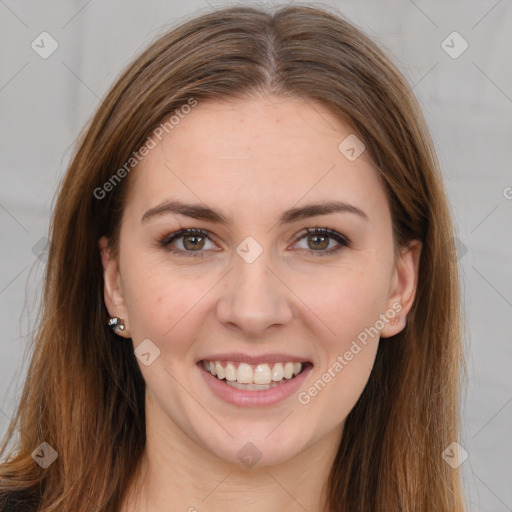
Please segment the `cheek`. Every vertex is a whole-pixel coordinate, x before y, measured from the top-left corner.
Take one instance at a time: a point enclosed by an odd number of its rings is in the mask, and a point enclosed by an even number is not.
[[[324,430],[336,427],[351,411],[360,397],[368,381],[374,364],[379,342],[379,333],[375,326],[382,311],[382,305],[385,298],[384,287],[375,282],[374,278],[357,273],[352,276],[341,279],[339,283],[324,284],[323,293],[310,293],[307,302],[318,315],[316,334],[321,332],[325,334],[316,337],[318,361],[315,378],[298,396],[298,402],[307,408],[310,418],[321,417]]]
[[[318,333],[326,333],[322,337],[329,348],[336,350],[342,350],[347,343],[357,337],[359,333],[374,325],[385,307],[387,292],[387,282],[384,276],[384,272],[370,272],[352,268],[341,268],[313,279],[301,279],[301,283],[294,283],[294,291],[304,304],[316,314],[312,317],[317,324],[314,330]]]
[[[214,276],[187,274],[185,269],[174,269],[172,273],[165,266],[146,263],[141,259],[137,261],[134,259],[126,263],[127,272],[123,275],[124,291],[132,335],[135,345],[147,337],[167,352],[174,353],[186,349],[189,343],[186,339],[192,339],[195,333],[202,323],[197,318],[201,310],[201,299],[206,296],[214,284]]]

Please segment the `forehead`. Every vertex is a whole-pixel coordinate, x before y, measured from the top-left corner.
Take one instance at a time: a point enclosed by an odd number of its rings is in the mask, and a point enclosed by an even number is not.
[[[379,177],[366,150],[356,159],[349,159],[343,151],[347,142],[352,145],[356,136],[349,124],[343,122],[324,106],[307,100],[269,97],[223,102],[200,102],[171,129],[170,129],[132,172],[132,184],[128,205],[140,210],[149,208],[169,199],[178,199],[207,203],[228,211],[231,206],[242,215],[244,211],[261,212],[263,205],[268,205],[273,214],[282,206],[295,204],[303,198],[309,200],[349,200],[377,206],[387,199]]]

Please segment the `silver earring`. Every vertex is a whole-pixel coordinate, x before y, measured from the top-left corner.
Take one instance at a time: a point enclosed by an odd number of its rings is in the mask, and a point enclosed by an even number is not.
[[[113,317],[108,321],[108,325],[111,327],[114,332],[121,331],[123,331],[125,328],[124,320],[118,317]]]

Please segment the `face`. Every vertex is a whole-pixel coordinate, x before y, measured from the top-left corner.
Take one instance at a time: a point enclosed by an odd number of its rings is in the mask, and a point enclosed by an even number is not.
[[[118,261],[109,256],[107,239],[100,240],[105,278],[105,301],[110,314],[124,319],[126,327],[119,336],[131,338],[146,385],[146,416],[163,432],[182,437],[194,451],[242,465],[245,455],[260,457],[260,465],[286,462],[333,436],[339,440],[344,421],[365,388],[375,359],[379,341],[402,330],[415,293],[420,244],[399,251],[395,259],[390,211],[383,185],[365,150],[358,157],[352,129],[323,107],[304,100],[267,97],[220,103],[200,103],[169,132],[130,174],[131,187],[122,220]]]

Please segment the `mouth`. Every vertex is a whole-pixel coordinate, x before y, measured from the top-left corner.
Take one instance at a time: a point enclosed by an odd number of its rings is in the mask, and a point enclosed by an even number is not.
[[[241,361],[221,360],[209,360],[203,359],[197,363],[215,379],[235,389],[246,391],[262,391],[281,386],[295,379],[313,366],[311,362],[307,361],[285,361],[250,363]]]

